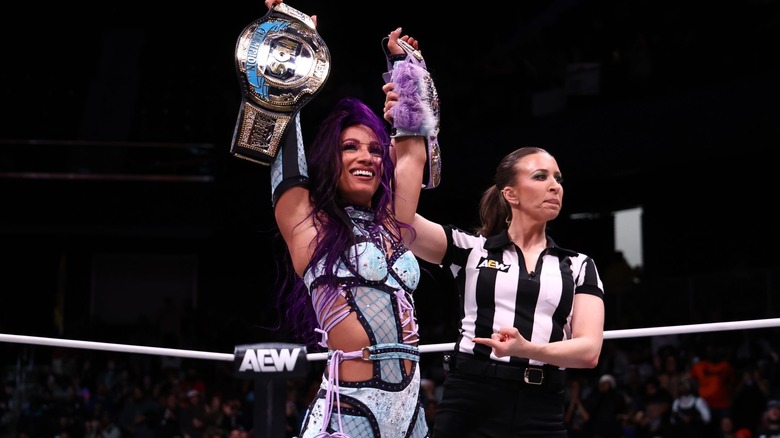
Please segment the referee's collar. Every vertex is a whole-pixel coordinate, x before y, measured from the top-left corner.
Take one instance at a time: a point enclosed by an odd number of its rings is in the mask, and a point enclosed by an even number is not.
[[[509,236],[507,228],[498,233],[487,238],[483,247],[487,250],[499,249],[513,244]],[[576,256],[580,253],[571,250],[559,247],[550,236],[546,236],[547,242],[547,250],[555,254],[567,256]]]

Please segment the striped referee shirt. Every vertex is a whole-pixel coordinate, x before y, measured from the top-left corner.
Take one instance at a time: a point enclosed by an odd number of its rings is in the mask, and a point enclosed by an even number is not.
[[[443,226],[449,244],[441,266],[450,269],[455,279],[461,303],[461,316],[456,351],[498,361],[515,363],[519,365],[543,365],[538,361],[530,361],[526,358],[495,356],[489,346],[476,344],[471,340],[475,337],[489,337],[503,327],[516,327],[522,336],[534,343],[547,343],[570,339],[574,295],[581,293],[591,294],[603,298],[603,286],[594,261],[586,255],[558,247],[548,235],[547,248],[541,253],[534,270],[529,274],[521,251],[510,239],[507,231],[488,238],[450,226]]]

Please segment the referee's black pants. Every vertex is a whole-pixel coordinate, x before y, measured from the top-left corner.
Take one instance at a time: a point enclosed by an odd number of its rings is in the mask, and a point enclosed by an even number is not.
[[[520,380],[512,380],[466,372],[452,366],[443,385],[442,400],[437,404],[432,438],[567,438],[568,434],[563,422],[564,388],[565,373],[561,371],[545,377],[545,385],[533,385]]]

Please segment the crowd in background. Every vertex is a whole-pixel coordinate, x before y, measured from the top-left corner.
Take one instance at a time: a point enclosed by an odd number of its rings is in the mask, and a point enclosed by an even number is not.
[[[565,414],[571,438],[590,437],[614,438],[689,437],[720,438],[757,438],[780,437],[780,388],[777,377],[778,370],[777,331],[752,330],[685,335],[657,336],[641,339],[606,340],[598,368],[592,371],[570,370],[568,382],[568,404]]]
[[[41,347],[26,347],[20,355],[34,354],[35,358],[27,357],[24,364],[5,369],[4,391],[0,405],[2,424],[0,437],[56,437],[60,438],[95,437],[244,437],[252,430],[252,381],[233,379],[229,363],[227,369],[208,363],[192,362],[173,357],[160,357]]]
[[[35,345],[0,343],[0,373],[4,390],[0,396],[0,438],[64,438],[97,437],[204,438],[263,437],[267,433],[255,427],[255,382],[235,377],[232,362]],[[780,438],[780,327],[605,339],[597,368],[567,370],[565,421],[572,438]],[[182,309],[167,300],[159,315],[126,330],[101,325],[86,332],[71,333],[70,338],[201,351],[220,351],[247,327],[231,328],[236,322],[209,309]],[[637,297],[650,296],[639,273],[627,266],[622,256],[604,264],[604,287],[614,293],[607,298],[607,331],[628,327],[621,320],[628,317],[638,326],[655,327],[668,320],[668,312]],[[310,361],[308,377],[286,381],[286,437],[295,437],[306,405],[319,387],[324,361]],[[446,373],[440,352],[421,355],[422,395],[427,417],[432,426]],[[455,329],[443,319],[420,332],[427,345],[447,341]],[[434,309],[421,300],[421,316],[448,314],[445,308]],[[712,322],[730,320],[722,315],[712,315]],[[707,303],[697,303],[695,308],[706,307]]]
[[[0,438],[67,438],[90,437],[208,438],[263,437],[267,433],[255,427],[255,382],[236,378],[231,362],[34,345],[0,343],[0,373],[4,390],[0,396]],[[597,368],[567,370],[565,421],[572,438],[780,438],[780,327],[605,339]],[[100,326],[69,334],[70,338],[201,351],[221,351],[248,327],[210,309],[187,309],[167,300],[157,316],[125,329]],[[604,280],[607,294],[607,330],[626,328],[626,317],[636,326],[655,327],[668,320],[671,309],[661,311],[658,305],[638,298],[650,296],[640,271],[631,269],[620,255],[604,264]],[[286,437],[295,437],[305,408],[319,386],[324,362],[309,362],[309,377],[287,381]],[[421,358],[423,400],[429,425],[433,422],[446,373],[440,353],[424,353]],[[422,295],[420,316],[439,315],[441,321],[425,326],[421,333],[426,344],[447,341],[455,329],[447,323],[446,308],[433,309]],[[724,315],[713,315],[710,322],[730,320]],[[688,315],[693,322],[703,322],[693,314]],[[708,306],[697,301],[696,310]]]
[[[572,438],[648,438],[652,437],[755,438],[780,437],[779,329],[771,328],[605,340],[601,359],[596,369],[568,371],[565,419]],[[16,353],[16,363],[7,363],[3,371],[4,391],[0,400],[0,437],[175,437],[210,438],[255,436],[253,426],[255,387],[253,381],[235,378],[231,362],[218,363],[196,359],[37,346],[5,346],[4,357]],[[293,437],[307,402],[317,388],[321,362],[310,362],[310,378],[287,381],[287,436]],[[432,423],[446,371],[434,361],[423,362],[423,397],[429,419]]]

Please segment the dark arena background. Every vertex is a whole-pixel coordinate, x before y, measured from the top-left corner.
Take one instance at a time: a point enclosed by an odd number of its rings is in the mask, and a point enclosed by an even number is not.
[[[332,71],[322,90],[302,111],[304,138],[312,138],[318,121],[341,96],[359,96],[380,113],[384,99],[381,74],[387,69],[380,40],[397,26],[418,39],[441,98],[442,184],[422,194],[420,213],[466,229],[476,226],[477,204],[501,157],[519,146],[538,145],[555,154],[564,175],[565,194],[562,215],[550,224],[549,234],[561,245],[593,256],[605,281],[607,330],[776,318],[780,315],[780,242],[775,211],[778,189],[776,156],[780,138],[780,4],[777,0],[632,2],[581,0],[506,2],[456,8],[446,3],[379,3],[300,0],[288,4],[319,19],[318,30],[331,51]],[[268,168],[229,156],[229,148],[241,98],[235,68],[235,44],[241,29],[266,12],[261,1],[189,3],[174,1],[85,4],[69,2],[16,4],[0,30],[0,196],[0,333],[232,353],[235,345],[288,340],[273,303],[282,252],[275,235]],[[109,362],[136,385],[147,376],[149,397],[162,398],[161,382],[174,373],[168,389],[198,380],[204,401],[217,394],[243,405],[245,430],[251,431],[251,398],[219,363],[0,342],[0,363],[5,386],[0,431],[8,436],[57,436],[64,431],[53,384],[95,394]],[[597,369],[579,373],[592,383],[603,373],[616,374],[622,382],[661,352],[673,351],[683,363],[705,356],[708,345],[726,347],[736,371],[760,365],[770,383],[764,399],[779,398],[777,328],[675,336],[660,348],[662,337],[644,337],[625,342],[605,341],[605,358]],[[457,298],[446,274],[428,265],[416,296],[423,345],[451,342],[456,338]],[[424,356],[425,377],[438,386],[443,376],[439,353]],[[85,435],[82,425],[95,412],[67,414],[70,436]],[[300,410],[310,396],[305,382],[292,391],[291,403]],[[631,359],[624,380],[614,365],[615,349]],[[119,424],[126,394],[117,396],[113,419]],[[636,215],[626,236],[620,219],[626,211]],[[146,436],[127,425],[120,424],[124,436]],[[763,346],[740,357],[739,345]],[[72,374],[86,380],[74,385]]]

